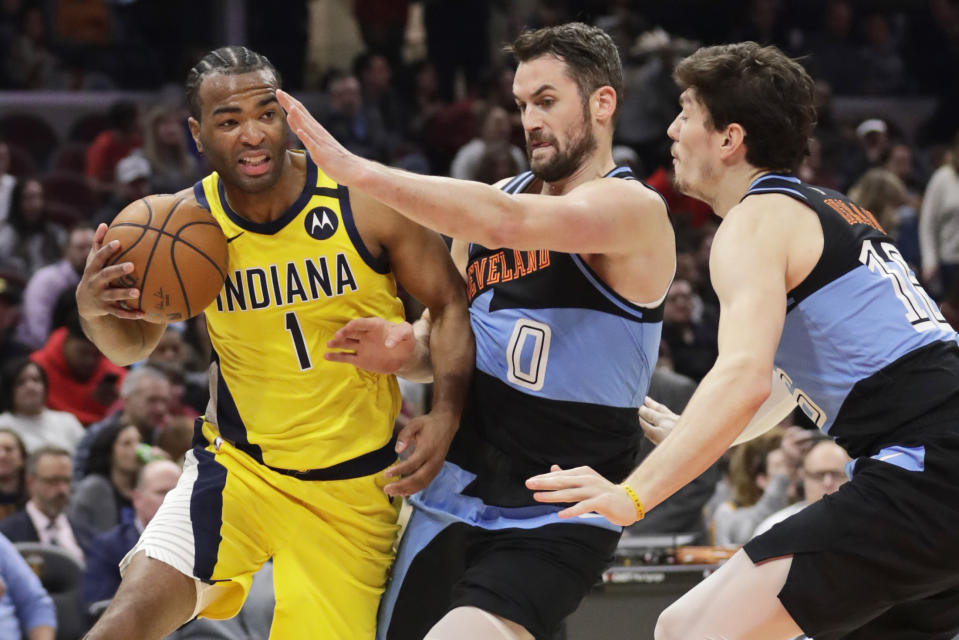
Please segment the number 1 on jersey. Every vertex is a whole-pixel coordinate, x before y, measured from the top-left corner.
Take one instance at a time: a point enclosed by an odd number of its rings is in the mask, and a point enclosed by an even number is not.
[[[307,370],[312,368],[312,364],[302,331],[295,312],[291,311],[285,314],[285,328],[290,333],[301,370]]]

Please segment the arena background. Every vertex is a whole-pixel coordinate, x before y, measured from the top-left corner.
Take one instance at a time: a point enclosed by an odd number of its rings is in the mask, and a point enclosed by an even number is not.
[[[670,192],[666,128],[676,113],[678,93],[669,76],[674,62],[700,45],[749,40],[776,45],[802,61],[816,79],[820,102],[819,126],[800,175],[810,182],[875,196],[871,206],[952,322],[959,305],[955,274],[923,268],[930,241],[959,245],[955,238],[936,238],[948,225],[921,231],[922,199],[932,173],[950,160],[959,120],[959,2],[952,0],[675,0],[664,2],[617,0],[309,0],[0,0],[0,138],[9,152],[0,154],[0,176],[39,181],[43,189],[43,232],[62,244],[66,229],[79,222],[108,221],[123,205],[144,194],[190,187],[206,170],[188,134],[182,84],[188,70],[205,52],[225,44],[242,44],[267,55],[281,72],[285,88],[297,95],[344,144],[362,155],[414,171],[494,182],[523,168],[523,133],[510,91],[513,67],[501,48],[523,29],[577,20],[599,25],[615,37],[623,55],[625,78],[615,156],[667,193],[677,234],[680,279],[688,282],[695,301],[689,316],[674,321],[689,331],[664,346],[662,358],[677,372],[698,381],[715,358],[715,296],[706,278],[709,244],[717,221],[703,204]],[[632,547],[623,549],[618,565],[635,567],[612,574],[569,623],[568,639],[644,637],[657,611],[702,578],[709,566],[661,566],[677,538],[639,539],[637,535],[667,531],[634,531]],[[0,256],[0,338],[18,341],[19,294],[43,263],[11,251]],[[203,411],[202,367],[209,348],[196,321],[182,330],[191,357],[181,362],[187,390],[182,402]],[[128,149],[119,158],[91,152],[98,138],[110,130]],[[429,390],[410,385],[404,410],[408,416],[424,410]],[[10,223],[12,181],[0,180],[0,230]],[[712,543],[707,530],[679,541]],[[137,117],[123,117],[131,103]]]

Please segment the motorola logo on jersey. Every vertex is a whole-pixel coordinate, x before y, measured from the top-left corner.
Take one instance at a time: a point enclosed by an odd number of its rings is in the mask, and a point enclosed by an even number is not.
[[[336,232],[339,222],[338,217],[335,212],[326,207],[318,207],[309,211],[305,217],[305,228],[308,234],[315,239],[320,240],[324,240],[330,238]]]

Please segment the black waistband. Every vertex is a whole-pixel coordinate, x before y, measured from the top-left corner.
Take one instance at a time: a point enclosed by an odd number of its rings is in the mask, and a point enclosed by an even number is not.
[[[275,472],[301,480],[310,481],[321,481],[342,480],[372,475],[387,468],[396,461],[397,457],[395,450],[396,439],[395,434],[383,447],[329,467],[305,470],[300,471],[273,467],[269,465],[263,465]]]
[[[329,467],[304,470],[294,470],[274,467],[264,463],[260,447],[246,442],[237,442],[218,436],[222,440],[230,443],[233,447],[249,456],[258,464],[280,474],[308,481],[319,481],[342,480],[367,476],[384,470],[398,459],[395,450],[396,438],[395,434],[383,447]],[[193,445],[204,449],[209,444],[201,429],[205,419],[201,416],[196,418]]]

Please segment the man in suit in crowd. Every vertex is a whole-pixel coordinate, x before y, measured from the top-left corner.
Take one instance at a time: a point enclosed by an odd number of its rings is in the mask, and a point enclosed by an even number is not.
[[[24,510],[13,514],[0,521],[0,531],[12,542],[38,542],[60,547],[82,566],[84,562],[84,551],[90,539],[89,533],[69,521],[65,513],[70,494],[72,481],[72,462],[68,451],[55,447],[41,447],[28,458],[26,480],[29,499]]]

